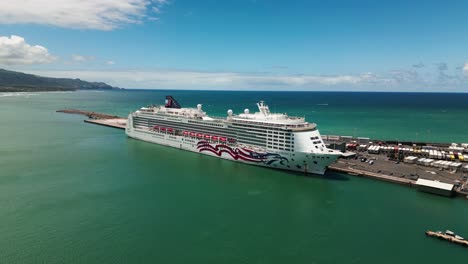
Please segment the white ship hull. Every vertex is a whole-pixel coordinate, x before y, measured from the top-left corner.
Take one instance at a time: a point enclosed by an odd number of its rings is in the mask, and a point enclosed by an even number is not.
[[[126,130],[128,137],[144,141],[202,154],[233,161],[264,167],[294,171],[304,173],[309,173],[322,175],[325,173],[327,166],[334,162],[341,155],[334,152],[329,154],[325,153],[310,153],[302,152],[280,151],[256,152],[254,148],[249,148],[244,146],[233,144],[227,144],[220,142],[210,142],[205,140],[170,134],[160,133],[145,129],[127,127]]]

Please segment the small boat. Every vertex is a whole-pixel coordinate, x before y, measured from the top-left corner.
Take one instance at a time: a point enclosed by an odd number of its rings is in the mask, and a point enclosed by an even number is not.
[[[446,229],[445,234],[451,236],[455,236],[455,233],[453,231],[447,230]]]
[[[463,237],[456,235],[455,234],[455,238],[461,240],[465,240]]]

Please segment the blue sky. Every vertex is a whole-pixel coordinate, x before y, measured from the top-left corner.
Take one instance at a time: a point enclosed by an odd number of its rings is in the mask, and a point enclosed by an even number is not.
[[[128,88],[187,89],[285,90],[324,90],[468,92],[468,29],[466,25],[467,1],[323,1],[284,1],[250,0],[223,1],[145,0],[34,0],[0,4],[0,67],[55,77],[74,77],[95,81],[105,81],[113,85]]]

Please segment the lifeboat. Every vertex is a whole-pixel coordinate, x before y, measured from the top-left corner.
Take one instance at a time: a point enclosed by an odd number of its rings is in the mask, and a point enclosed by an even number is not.
[[[233,143],[237,141],[233,138],[228,138],[228,142]]]
[[[190,132],[190,136],[195,137],[196,135],[196,133],[194,132]]]
[[[226,138],[224,137],[220,137],[220,141],[225,142],[226,142]]]
[[[157,126],[153,126],[154,131],[155,130],[160,128]]]
[[[212,136],[211,139],[216,141],[217,139],[218,141],[218,136]]]
[[[187,131],[183,131],[183,135],[188,135],[190,133]]]
[[[162,131],[166,131],[166,128],[165,127],[161,127],[160,130]]]
[[[203,138],[203,136],[200,132],[199,134],[197,134],[198,139],[199,138]]]
[[[210,139],[210,135],[204,135],[205,140],[206,139]]]
[[[167,128],[168,133],[169,132],[173,132],[173,129],[171,128]]]

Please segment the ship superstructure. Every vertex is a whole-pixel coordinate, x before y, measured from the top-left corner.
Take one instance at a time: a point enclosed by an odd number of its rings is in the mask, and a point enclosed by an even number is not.
[[[257,105],[259,112],[252,113],[246,108],[243,113],[236,115],[229,109],[225,118],[208,116],[199,103],[196,108],[184,108],[171,96],[166,96],[166,105],[144,107],[128,115],[126,132],[128,136],[137,139],[235,161],[262,166],[308,173],[323,174],[327,166],[332,163],[341,155],[339,151],[328,149],[325,145],[315,124],[306,122],[303,117],[292,117],[285,114],[271,113],[268,106],[261,100]]]

